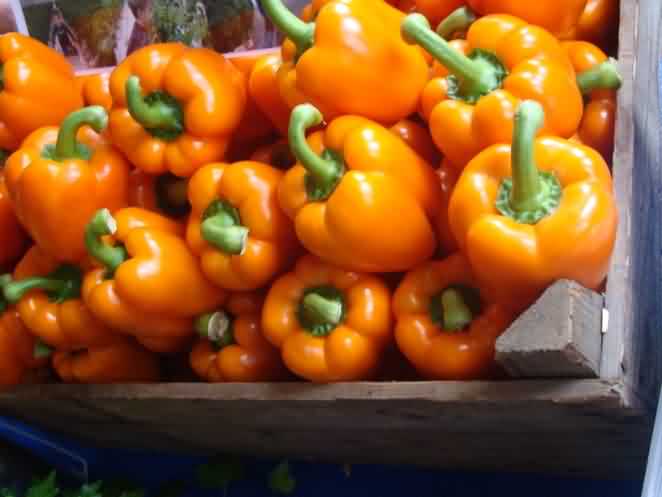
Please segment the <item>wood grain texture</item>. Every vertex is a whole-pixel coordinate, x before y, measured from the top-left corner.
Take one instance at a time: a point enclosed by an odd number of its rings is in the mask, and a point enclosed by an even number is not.
[[[624,407],[620,385],[600,380],[544,381],[371,383],[320,385],[298,383],[242,385],[177,384],[145,386],[86,386],[60,385],[26,387],[0,397],[2,411],[85,440],[107,445],[151,448],[209,453],[223,451],[258,455],[299,457],[334,462],[409,464],[473,470],[542,472],[617,477],[642,477],[650,425],[642,413]]]
[[[601,325],[603,302],[602,296],[568,280],[560,280],[547,289],[536,303],[523,313],[496,342],[496,360],[512,377],[527,378],[551,378],[555,377],[578,378],[598,378],[602,341]]]

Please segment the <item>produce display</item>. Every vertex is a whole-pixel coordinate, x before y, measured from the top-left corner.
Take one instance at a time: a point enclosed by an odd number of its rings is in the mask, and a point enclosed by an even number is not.
[[[316,0],[296,14],[280,0],[261,0],[261,9],[285,37],[281,50],[230,58],[181,36],[182,42],[154,43],[134,51],[110,72],[78,76],[63,56],[35,40],[15,33],[0,36],[0,327],[0,384],[6,387],[33,382],[102,383],[177,381],[237,382],[304,381],[319,383],[400,378],[397,371],[413,370],[415,379],[468,380],[504,377],[494,360],[496,339],[555,281],[568,278],[598,292],[603,287],[615,242],[618,219],[611,174],[617,95],[621,80],[613,54],[618,6],[616,0],[541,0],[534,4],[511,0]],[[238,1],[208,17],[209,27],[247,22],[251,3]],[[81,13],[81,26],[93,22]]]

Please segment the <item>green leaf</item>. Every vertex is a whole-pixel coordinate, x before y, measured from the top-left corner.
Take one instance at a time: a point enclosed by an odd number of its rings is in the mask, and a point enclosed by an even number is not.
[[[16,493],[15,489],[5,488],[1,488],[0,491],[0,497],[16,497]]]
[[[241,480],[245,474],[245,470],[243,462],[237,459],[229,458],[228,459],[218,460],[200,466],[197,470],[197,479],[198,483],[202,488],[209,489],[226,489],[227,485],[233,481]]]
[[[44,480],[36,480],[28,490],[27,489],[26,497],[55,497],[59,494],[59,490],[56,485],[56,472],[52,471]]]
[[[269,488],[276,493],[286,495],[293,493],[296,488],[296,481],[290,472],[289,461],[283,461],[270,472],[269,477]]]

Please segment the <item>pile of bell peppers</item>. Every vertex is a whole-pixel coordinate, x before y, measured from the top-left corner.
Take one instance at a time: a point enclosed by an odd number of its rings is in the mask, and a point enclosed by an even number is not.
[[[615,240],[618,218],[611,178],[617,91],[622,82],[612,53],[617,30],[618,0],[470,0],[314,0],[297,16],[279,0],[262,0],[262,8],[286,39],[280,49],[234,57],[177,43],[150,45],[131,54],[111,72],[77,77],[65,58],[37,41],[15,33],[0,35],[0,266],[0,385],[40,382],[109,383],[174,381],[255,382],[306,380],[318,383],[399,378],[393,371],[410,369],[418,379],[463,380],[502,377],[493,359],[496,338],[555,281],[565,277],[597,291],[604,284]]]

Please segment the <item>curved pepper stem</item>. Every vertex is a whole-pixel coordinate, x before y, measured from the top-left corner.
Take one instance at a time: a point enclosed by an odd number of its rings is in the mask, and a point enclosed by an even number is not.
[[[513,138],[511,159],[512,179],[503,180],[497,199],[496,206],[501,213],[510,217],[523,224],[535,224],[543,218],[550,214],[559,204],[561,195],[561,187],[557,179],[552,173],[540,172],[535,164],[534,155],[535,136],[544,123],[544,112],[542,107],[537,101],[527,100],[522,102],[516,111]]]
[[[15,304],[22,299],[25,294],[32,290],[38,289],[46,292],[52,301],[60,303],[80,296],[80,290],[82,282],[82,272],[78,267],[70,265],[62,265],[48,276],[44,277],[37,276],[9,282],[3,286],[3,294],[8,303]]]
[[[311,104],[300,104],[293,109],[290,118],[288,136],[291,150],[295,157],[307,171],[306,185],[309,198],[313,200],[322,200],[330,196],[344,173],[344,166],[341,156],[330,150],[326,149],[320,157],[310,147],[306,139],[306,130],[322,123],[323,117],[319,110]]]
[[[457,51],[444,39],[432,30],[425,16],[418,14],[410,14],[403,19],[401,27],[402,36],[407,43],[420,45],[452,73],[449,86],[449,96],[474,103],[481,97],[500,87],[502,82],[506,75],[506,69],[494,55],[488,52],[476,49],[468,56]]]
[[[463,329],[473,321],[474,317],[473,313],[470,307],[467,303],[461,291],[456,288],[449,288],[441,293],[441,305],[443,313],[443,329],[451,331],[458,331]]]
[[[4,287],[12,281],[12,278],[10,274],[4,274],[0,276],[0,313],[4,313],[8,306],[8,303],[4,296]]]
[[[223,310],[211,313],[203,314],[196,319],[194,324],[196,332],[203,338],[210,340],[219,350],[231,344],[235,343],[231,316]]]
[[[175,140],[184,130],[184,118],[181,106],[173,97],[163,92],[154,92],[143,98],[140,80],[137,76],[131,76],[126,80],[125,90],[127,105],[130,115],[148,131],[154,136],[166,140]]]
[[[42,359],[50,357],[54,351],[54,349],[44,342],[40,340],[37,340],[34,346],[33,351],[33,355],[34,359]]]
[[[108,123],[108,115],[106,110],[100,106],[89,106],[69,114],[62,123],[59,129],[56,146],[48,145],[43,150],[42,155],[46,158],[57,161],[63,161],[69,159],[76,159],[89,160],[92,154],[88,147],[78,142],[76,138],[78,131],[82,126],[87,125],[91,127],[98,133],[102,132],[106,127]]]
[[[476,21],[477,17],[473,11],[466,5],[455,10],[447,17],[438,24],[436,32],[443,39],[447,40],[455,33],[462,32],[466,32],[472,24]]]
[[[588,95],[593,91],[598,89],[615,90],[619,89],[622,84],[622,78],[618,70],[617,63],[615,59],[609,59],[577,75],[577,83],[580,90],[583,95]]]
[[[97,211],[86,227],[84,236],[87,250],[89,254],[106,268],[109,275],[113,275],[118,267],[127,259],[127,253],[123,246],[112,246],[105,244],[102,240],[103,236],[114,234],[118,228],[115,220],[108,209],[104,208]]]
[[[233,206],[227,202],[222,200],[215,200],[208,206],[203,215],[203,221],[201,224],[201,235],[206,241],[226,254],[237,255],[241,255],[245,250],[249,229],[242,225],[240,219],[238,210]]]
[[[314,41],[315,23],[309,23],[302,20],[294,14],[283,4],[282,0],[260,0],[263,10],[276,27],[291,40],[293,41],[297,48],[297,54],[299,55],[312,46]]]
[[[333,287],[323,286],[307,290],[300,302],[299,309],[299,318],[301,326],[315,336],[325,336],[331,333],[344,320],[345,310],[344,300],[342,293]]]
[[[190,210],[190,205],[188,199],[188,183],[187,179],[178,177],[170,173],[160,175],[156,178],[154,187],[155,191],[156,201],[158,208],[170,216],[181,217],[187,214]]]

